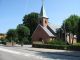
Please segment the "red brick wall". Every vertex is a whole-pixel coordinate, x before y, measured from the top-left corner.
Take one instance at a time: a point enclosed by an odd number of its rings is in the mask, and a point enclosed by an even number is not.
[[[49,37],[45,31],[39,26],[38,26],[36,30],[34,32],[32,36],[32,41],[39,41],[40,38],[42,38],[42,40],[46,42],[49,38]]]

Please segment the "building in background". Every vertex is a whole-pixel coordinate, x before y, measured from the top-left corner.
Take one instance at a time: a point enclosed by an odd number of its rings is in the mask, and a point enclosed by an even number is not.
[[[6,37],[6,34],[0,33],[0,40],[3,39],[7,38]]]

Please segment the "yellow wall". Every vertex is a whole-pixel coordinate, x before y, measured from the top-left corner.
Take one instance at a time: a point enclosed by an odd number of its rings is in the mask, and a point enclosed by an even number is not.
[[[0,39],[3,38],[3,39],[6,38],[6,35],[0,35]]]

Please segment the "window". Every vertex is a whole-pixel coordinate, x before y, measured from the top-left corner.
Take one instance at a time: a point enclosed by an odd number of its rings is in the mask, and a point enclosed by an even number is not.
[[[46,19],[45,22],[46,23],[47,23]]]

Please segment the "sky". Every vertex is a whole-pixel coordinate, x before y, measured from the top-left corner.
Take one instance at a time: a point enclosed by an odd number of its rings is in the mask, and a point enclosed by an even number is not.
[[[18,26],[16,25],[23,23],[22,18],[23,20],[24,15],[28,14],[32,12],[35,12],[40,13],[42,3],[41,0],[0,0],[0,33],[5,33],[9,30],[7,29],[14,29]],[[74,14],[80,16],[80,0],[45,0],[44,3],[45,8],[46,12],[47,15],[49,19],[49,23],[53,25],[55,25],[59,27],[62,25],[63,21],[71,15]]]

